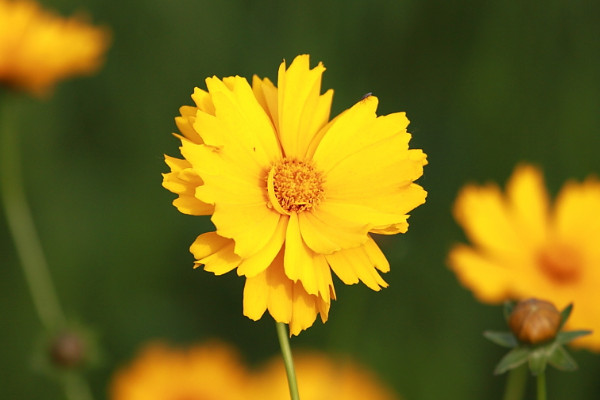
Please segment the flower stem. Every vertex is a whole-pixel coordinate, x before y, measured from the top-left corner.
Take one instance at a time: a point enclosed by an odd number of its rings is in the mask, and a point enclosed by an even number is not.
[[[522,400],[525,390],[527,379],[528,368],[526,364],[524,364],[514,369],[511,369],[508,376],[504,395],[503,400]]]
[[[9,231],[13,239],[20,262],[34,306],[43,327],[49,332],[55,332],[66,325],[66,319],[60,306],[57,294],[53,285],[44,253],[33,220],[32,214],[26,199],[21,170],[21,163],[16,125],[17,99],[13,102],[6,96],[0,96],[0,200],[6,216]],[[64,389],[69,400],[92,400],[90,389],[85,380],[76,371],[67,375],[63,382]]]
[[[291,400],[299,400],[299,396],[293,361],[292,355],[289,342],[289,338],[285,323],[276,322],[276,327],[284,362],[285,367],[287,375],[289,388],[290,392]]]
[[[546,386],[545,371],[541,371],[537,376],[537,400],[546,400]]]
[[[66,396],[67,400],[94,400],[92,395],[89,387],[83,378],[78,373],[70,372],[65,375],[63,379]]]
[[[18,141],[15,125],[16,118],[15,114],[16,108],[5,96],[0,107],[0,179],[1,198],[5,213],[9,230],[13,238],[35,308],[43,326],[49,331],[65,324],[65,318],[60,307],[50,276],[42,248],[33,221],[32,215],[26,200],[22,179]]]

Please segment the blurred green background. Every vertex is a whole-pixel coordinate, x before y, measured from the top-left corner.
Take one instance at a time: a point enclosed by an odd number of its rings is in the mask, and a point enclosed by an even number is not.
[[[380,241],[393,267],[385,278],[391,286],[377,294],[361,285],[347,287],[336,280],[337,297],[325,326],[319,322],[291,342],[294,348],[310,347],[350,355],[371,367],[406,399],[501,399],[505,377],[491,374],[504,350],[483,339],[483,329],[504,329],[501,307],[480,304],[457,281],[444,262],[449,247],[465,239],[449,213],[457,190],[466,182],[494,180],[503,184],[517,163],[528,160],[543,167],[553,194],[567,178],[580,179],[600,171],[600,2],[588,1],[388,1],[327,1],[81,0],[50,0],[43,3],[65,15],[87,9],[94,22],[111,26],[114,38],[104,67],[97,76],[63,81],[49,100],[23,99],[20,126],[27,190],[61,300],[70,317],[94,328],[102,345],[103,363],[88,374],[96,398],[106,398],[106,386],[115,368],[129,360],[147,339],[163,338],[180,345],[217,337],[235,345],[250,364],[258,363],[279,352],[271,317],[254,323],[241,315],[243,280],[232,273],[220,278],[193,268],[189,246],[197,235],[211,228],[208,218],[183,216],[170,204],[175,196],[161,187],[161,173],[168,171],[162,154],[178,156],[178,141],[171,136],[179,106],[190,103],[193,86],[204,87],[204,77],[257,74],[275,80],[280,60],[309,52],[313,65],[322,60],[326,67],[323,88],[335,90],[332,116],[349,107],[370,91],[380,98],[379,114],[405,110],[411,122],[412,147],[425,149],[430,161],[420,182],[430,194],[426,204],[413,211],[409,233]],[[52,380],[31,371],[32,350],[41,328],[28,293],[3,214],[0,218],[0,355],[1,399],[62,399],[62,391]],[[574,373],[548,372],[549,391],[551,399],[595,399],[600,397],[600,358],[585,351],[573,351],[581,371]]]

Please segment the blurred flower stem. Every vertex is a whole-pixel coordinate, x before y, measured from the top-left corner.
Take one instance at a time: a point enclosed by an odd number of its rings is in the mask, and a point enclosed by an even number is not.
[[[541,371],[543,372],[538,373],[537,378],[536,376],[537,384],[537,400],[546,400],[546,386],[545,371]]]
[[[66,394],[66,398],[70,400],[93,400],[93,396],[87,383],[80,374],[72,371],[68,371],[63,378],[63,383]]]
[[[295,372],[292,355],[289,342],[289,337],[288,332],[286,328],[286,323],[276,322],[277,333],[282,353],[287,376],[290,392],[291,400],[300,400],[298,389]]]
[[[5,96],[2,99],[0,115],[0,165],[2,200],[10,233],[14,240],[17,252],[32,298],[36,310],[43,326],[49,331],[65,324],[65,318],[60,307],[55,290],[52,284],[46,260],[33,221],[32,214],[27,202],[23,185],[20,155],[16,125],[18,109],[18,102]]]
[[[6,216],[8,229],[13,239],[33,302],[36,311],[45,330],[52,333],[66,326],[66,319],[60,306],[38,235],[33,220],[32,214],[26,199],[22,176],[17,124],[20,99],[15,96],[3,95],[0,99],[0,188],[2,205]],[[69,371],[64,377],[63,384],[68,399],[75,400],[92,400],[89,388],[81,376],[73,371]]]
[[[521,400],[523,397],[526,385],[528,370],[527,363],[509,371],[504,395],[503,400]]]

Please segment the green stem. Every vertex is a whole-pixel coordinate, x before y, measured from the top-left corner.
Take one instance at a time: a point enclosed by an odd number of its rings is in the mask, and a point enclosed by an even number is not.
[[[16,122],[17,118],[16,114],[17,108],[8,96],[0,96],[0,200],[4,209],[9,231],[15,243],[16,249],[35,309],[43,326],[48,332],[55,333],[66,326],[66,319],[63,313],[51,278],[46,260],[33,220],[32,214],[26,199],[21,170],[21,163]],[[63,385],[68,400],[92,400],[92,395],[86,381],[77,372],[68,372],[64,379]]]
[[[276,322],[276,327],[284,362],[285,367],[287,375],[289,388],[290,392],[291,400],[299,400],[299,396],[293,361],[292,355],[289,342],[289,338],[285,323]]]
[[[503,400],[520,400],[523,398],[526,386],[528,371],[527,364],[524,364],[514,369],[511,369],[508,376],[504,395]]]
[[[546,400],[546,386],[545,371],[541,371],[537,376],[537,400]]]
[[[68,372],[64,377],[64,386],[67,400],[94,400],[92,395],[89,387],[85,381],[80,375],[74,372]]]
[[[16,248],[35,308],[42,323],[46,329],[51,330],[64,325],[65,319],[61,309],[51,280],[46,261],[33,221],[32,215],[27,202],[22,182],[21,166],[17,132],[14,125],[16,107],[12,107],[6,96],[0,99],[5,101],[0,106],[0,185],[2,201],[6,216],[8,227],[15,243]]]

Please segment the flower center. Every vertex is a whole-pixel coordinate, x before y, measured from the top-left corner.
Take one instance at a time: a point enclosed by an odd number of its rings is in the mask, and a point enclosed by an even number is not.
[[[579,279],[581,272],[581,255],[569,246],[559,244],[547,247],[540,252],[537,259],[539,268],[552,280],[558,283],[563,284],[570,283]]]
[[[267,186],[270,205],[280,213],[288,215],[294,212],[300,212],[312,209],[316,205],[324,198],[324,191],[323,186],[324,180],[321,172],[316,170],[312,165],[306,162],[293,159],[284,158],[273,165],[267,177]]]

